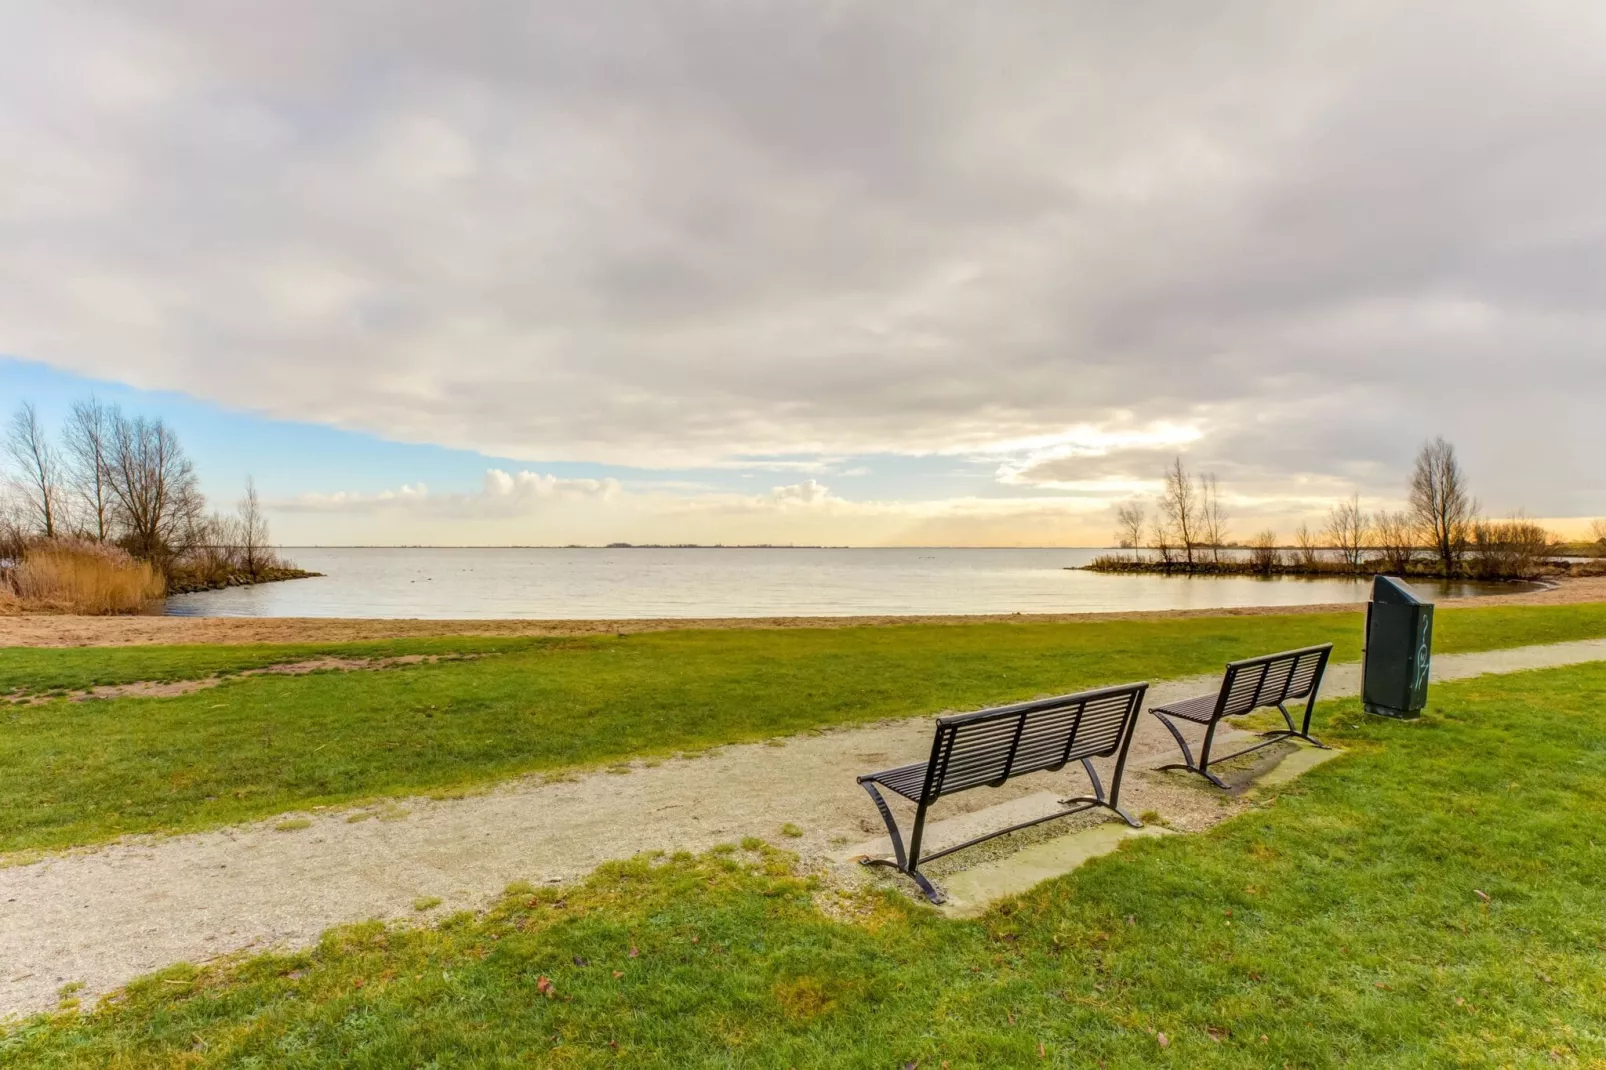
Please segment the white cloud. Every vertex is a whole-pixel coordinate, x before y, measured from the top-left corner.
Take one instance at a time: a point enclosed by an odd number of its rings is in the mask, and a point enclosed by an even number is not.
[[[784,504],[796,504],[808,506],[823,504],[832,498],[830,489],[811,478],[799,484],[773,487],[769,495],[771,501]]]
[[[311,493],[274,503],[275,509],[287,512],[358,512],[395,511],[427,513],[440,516],[470,518],[489,515],[513,515],[537,512],[550,504],[571,501],[609,501],[621,495],[620,483],[614,479],[563,478],[526,471],[512,473],[492,468],[485,472],[482,489],[477,493],[431,494],[423,482],[372,493],[340,492],[328,494]]]

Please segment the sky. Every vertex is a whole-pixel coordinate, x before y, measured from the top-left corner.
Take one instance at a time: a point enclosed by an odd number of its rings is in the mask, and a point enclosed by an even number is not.
[[[1040,3],[915,5],[874,2],[303,2],[13,0],[0,20],[0,407],[32,399],[50,421],[88,392],[171,422],[215,501],[227,505],[252,474],[286,544],[811,543],[865,545],[1090,545],[1110,542],[1118,503],[1151,500],[1170,458],[1218,476],[1234,536],[1291,529],[1353,493],[1372,509],[1399,507],[1414,450],[1435,433],[1453,440],[1488,513],[1523,511],[1571,531],[1606,505],[1606,6],[1591,2]]]

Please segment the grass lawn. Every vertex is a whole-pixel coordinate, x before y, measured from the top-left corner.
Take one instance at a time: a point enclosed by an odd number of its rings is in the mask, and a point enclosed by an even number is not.
[[[182,697],[0,706],[0,853],[88,844],[135,832],[189,830],[377,796],[460,790],[523,773],[703,748],[834,725],[968,708],[1102,684],[1216,671],[1229,659],[1332,639],[1339,660],[1359,657],[1358,614],[1229,617],[1052,624],[1031,623],[644,633],[626,638],[405,640],[343,645],[6,650],[0,653],[0,686],[36,692],[145,679],[189,679],[325,654],[486,653],[481,659],[366,672],[240,678]],[[1436,649],[1443,654],[1606,635],[1606,604],[1450,610],[1438,615]]]
[[[891,893],[866,893],[849,903],[855,922],[827,920],[781,853],[758,843],[705,857],[619,863],[566,892],[514,889],[488,917],[461,915],[432,930],[387,930],[376,923],[333,931],[309,953],[252,958],[201,971],[179,966],[142,981],[93,1014],[35,1018],[0,1038],[0,1061],[32,1066],[209,1065],[258,1066],[548,1065],[925,1067],[1018,1066],[1606,1066],[1606,664],[1442,685],[1420,723],[1363,718],[1354,702],[1329,704],[1322,729],[1352,753],[1304,776],[1276,798],[1204,835],[1135,841],[974,921],[947,921]]]

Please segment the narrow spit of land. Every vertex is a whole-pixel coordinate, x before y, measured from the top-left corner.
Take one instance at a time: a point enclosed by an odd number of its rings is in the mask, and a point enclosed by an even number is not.
[[[93,996],[171,962],[202,960],[241,949],[309,945],[328,926],[365,919],[413,917],[419,901],[450,908],[483,906],[510,881],[560,882],[578,878],[604,862],[651,851],[700,851],[748,837],[766,838],[798,852],[805,865],[851,883],[859,874],[840,852],[881,831],[872,809],[853,781],[853,774],[918,755],[929,742],[930,719],[914,718],[872,726],[727,748],[714,755],[659,764],[642,762],[551,782],[526,780],[490,793],[456,800],[406,799],[355,812],[317,813],[203,834],[137,842],[0,869],[0,963],[0,1015],[47,1009],[65,984],[81,984],[83,996]],[[1155,811],[1182,829],[1203,829],[1237,812],[1233,804],[1170,776],[1145,773],[1171,746],[1158,727],[1144,722],[1135,741],[1124,802],[1136,812]],[[1606,659],[1606,639],[1442,657],[1433,663],[1436,681]],[[1040,774],[945,802],[945,818],[1063,787],[1064,775]],[[1323,690],[1328,699],[1356,693],[1358,665],[1334,665]],[[1156,703],[1211,688],[1214,676],[1161,684],[1151,695]]]

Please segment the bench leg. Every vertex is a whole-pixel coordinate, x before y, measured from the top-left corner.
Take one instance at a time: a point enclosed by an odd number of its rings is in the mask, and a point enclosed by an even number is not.
[[[891,811],[873,783],[866,781],[861,784],[873,800],[888,830],[894,852],[894,859],[870,858],[861,859],[861,865],[880,866],[896,869],[914,880],[928,900],[934,905],[941,904],[946,897],[917,869],[918,855],[914,855],[914,860],[906,853],[902,836]],[[923,804],[918,807],[911,846],[913,852],[918,852],[920,836],[923,829],[926,808]]]
[[[1309,734],[1309,723],[1311,710],[1308,705],[1305,715],[1305,719],[1302,728],[1296,728],[1293,718],[1284,703],[1279,702],[1277,707],[1283,716],[1288,727],[1284,730],[1276,730],[1260,734],[1265,738],[1297,738],[1305,740],[1317,748],[1326,750],[1331,748]]]
[[[1143,828],[1142,823],[1134,818],[1129,812],[1119,805],[1116,799],[1106,795],[1102,782],[1090,759],[1084,757],[1081,761],[1093,789],[1092,796],[1077,796],[1059,800],[1060,805],[1067,806],[1077,803],[1090,803],[1112,810],[1133,828]]]
[[[1169,718],[1155,710],[1148,711],[1163,724],[1176,741],[1181,751],[1184,761],[1180,763],[1172,763],[1156,767],[1158,771],[1181,769],[1200,774],[1218,787],[1227,790],[1227,785],[1216,775],[1208,770],[1208,755],[1214,732],[1215,724],[1210,725],[1207,729],[1201,752],[1201,760],[1196,762],[1185,738]]]

